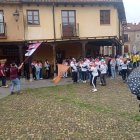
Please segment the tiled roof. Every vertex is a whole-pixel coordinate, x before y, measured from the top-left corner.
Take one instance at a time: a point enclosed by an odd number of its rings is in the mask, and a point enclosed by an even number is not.
[[[137,23],[132,24],[134,23],[127,23],[127,28],[126,26],[125,31],[140,31],[140,23],[136,24]]]
[[[20,0],[0,0],[0,3],[20,3],[22,1]]]
[[[122,2],[122,0],[0,0],[0,2],[5,3],[19,2],[32,3],[90,3],[105,2]]]
[[[122,2],[122,0],[20,0],[23,2],[41,2],[39,3],[43,2],[41,3],[48,2],[61,3],[87,3],[87,2],[91,3],[95,2],[93,3],[98,2]]]

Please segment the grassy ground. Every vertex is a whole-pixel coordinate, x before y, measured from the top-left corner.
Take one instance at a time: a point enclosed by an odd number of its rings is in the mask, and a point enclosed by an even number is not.
[[[24,94],[20,95],[14,95],[0,100],[0,139],[19,140],[29,140],[33,139],[48,140],[140,140],[140,115],[138,106],[138,102],[135,97],[129,91],[127,85],[120,80],[115,80],[108,79],[108,84],[105,88],[97,84],[98,92],[94,93],[91,92],[91,86],[88,84],[77,84],[44,88],[36,89],[24,91]]]

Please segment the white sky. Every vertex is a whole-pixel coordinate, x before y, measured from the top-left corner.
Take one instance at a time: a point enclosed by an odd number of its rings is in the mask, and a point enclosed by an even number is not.
[[[138,23],[140,22],[140,0],[123,0],[126,14],[127,22]]]

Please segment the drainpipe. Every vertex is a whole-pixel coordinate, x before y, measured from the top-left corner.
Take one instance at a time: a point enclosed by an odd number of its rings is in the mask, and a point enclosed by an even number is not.
[[[52,14],[53,12],[53,24],[54,38],[53,51],[53,56],[54,70],[54,78],[56,75],[56,34],[55,21],[55,5],[53,1]]]
[[[52,8],[53,16],[53,23],[54,35],[54,43],[56,40],[56,34],[55,21],[55,5],[53,1],[53,10]]]
[[[122,22],[119,18],[119,41],[121,38],[122,41],[122,45],[123,43],[123,35],[122,26]],[[117,55],[122,55],[122,47],[124,46],[118,46],[118,50]]]

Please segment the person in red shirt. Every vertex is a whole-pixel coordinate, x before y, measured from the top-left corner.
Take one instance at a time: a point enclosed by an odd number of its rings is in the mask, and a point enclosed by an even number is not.
[[[23,66],[23,62],[18,68],[17,65],[14,63],[11,64],[10,73],[11,87],[10,91],[11,89],[11,95],[14,94],[14,90],[16,86],[16,90],[17,94],[20,94],[21,87],[20,80],[18,76],[19,69],[20,70]]]
[[[0,78],[2,82],[2,87],[8,87],[8,85],[6,85],[6,75],[4,67],[4,66],[5,65],[0,63]]]

